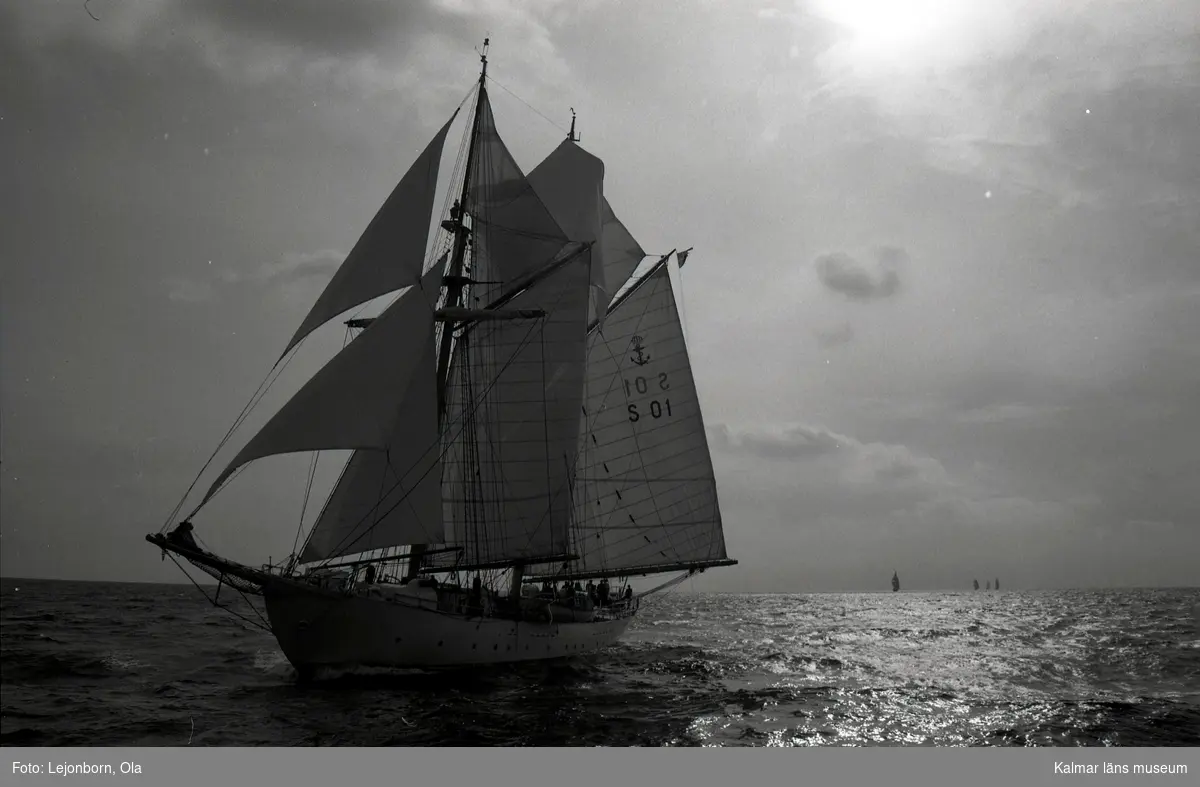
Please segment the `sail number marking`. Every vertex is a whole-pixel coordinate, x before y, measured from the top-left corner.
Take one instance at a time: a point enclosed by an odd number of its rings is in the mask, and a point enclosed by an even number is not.
[[[648,380],[644,375],[624,380],[627,397],[637,394],[646,394],[650,391],[652,383],[656,382],[658,390],[667,392],[670,388],[669,378],[666,372],[658,373],[656,381]],[[648,408],[650,417],[657,419],[663,417],[668,417],[672,415],[670,399],[656,400],[649,401]],[[638,404],[628,404],[629,422],[636,422],[645,414],[640,411]]]
[[[624,381],[627,397],[632,396],[635,391],[638,394],[647,394],[650,388],[650,383],[645,376],[637,376],[633,380],[625,379]],[[662,372],[657,375],[657,385],[659,390],[664,391],[670,390],[669,380],[667,372]]]

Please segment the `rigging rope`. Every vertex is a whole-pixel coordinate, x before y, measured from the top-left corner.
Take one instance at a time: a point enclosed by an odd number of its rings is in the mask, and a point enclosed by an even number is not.
[[[569,134],[568,130],[557,123],[535,108],[504,85],[495,80],[492,76],[488,75],[487,80],[498,86],[518,101],[552,125],[564,133]]]

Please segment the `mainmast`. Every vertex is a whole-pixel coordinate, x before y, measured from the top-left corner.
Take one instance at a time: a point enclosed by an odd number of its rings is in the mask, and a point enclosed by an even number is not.
[[[444,308],[456,308],[461,305],[463,290],[467,280],[464,274],[464,263],[468,243],[469,231],[464,222],[467,211],[482,111],[486,97],[487,50],[491,39],[485,38],[480,56],[482,66],[478,85],[477,98],[468,147],[468,153],[460,196],[456,207],[452,209],[450,221],[444,225],[453,232],[455,237],[452,257],[443,281],[446,291]],[[444,424],[446,411],[446,395],[450,372],[449,368],[453,346],[454,322],[448,320],[443,325],[436,372],[438,426]],[[423,555],[428,545],[416,544],[411,546],[410,559],[406,574],[409,579],[419,575]]]
[[[465,255],[468,243],[468,231],[463,220],[466,215],[482,107],[486,98],[486,88],[487,50],[490,38],[485,38],[480,58],[482,65],[477,94],[477,99],[468,149],[468,154],[460,197],[457,210],[451,213],[450,227],[456,236],[451,262],[443,282],[446,287],[445,307],[454,308],[461,305],[463,291],[466,281],[463,275]],[[437,394],[439,422],[444,422],[446,406],[446,390],[448,385],[449,369],[452,348],[453,324],[448,322],[444,326],[439,351],[437,373]]]

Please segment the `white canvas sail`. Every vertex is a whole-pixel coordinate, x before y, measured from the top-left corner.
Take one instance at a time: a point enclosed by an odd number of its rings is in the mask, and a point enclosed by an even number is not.
[[[602,238],[605,200],[603,194],[604,165],[600,159],[585,151],[570,140],[565,140],[529,174],[528,180],[555,221],[570,240],[593,244],[590,275],[591,301],[589,319],[593,319],[607,308],[612,294],[606,282]]]
[[[697,395],[667,267],[663,265],[612,312],[602,330],[589,336],[585,409],[580,460],[574,494],[576,509],[574,552],[581,557],[567,569],[569,574],[600,575],[712,565],[727,559],[713,469]]]
[[[586,250],[574,253],[571,261],[512,300],[508,308],[542,310],[547,316],[538,319],[479,322],[469,330],[456,358],[450,398],[443,492],[450,545],[463,547],[463,563],[474,564],[529,559],[565,554],[571,517],[571,469],[578,443],[586,337],[590,259]]]
[[[606,284],[609,293],[614,296],[622,289],[646,255],[643,249],[617,217],[605,198],[602,207],[602,238],[601,242]]]
[[[254,459],[292,452],[338,449],[387,449],[404,412],[399,408],[413,385],[426,385],[414,380],[430,371],[421,364],[432,341],[433,318],[442,271],[435,267],[423,277],[419,286],[411,288],[302,387],[236,456],[212,485],[201,504],[205,503],[237,468]],[[419,416],[436,419],[435,409]]]
[[[473,278],[487,284],[475,287],[472,293],[484,305],[505,289],[505,285],[551,260],[567,242],[567,238],[512,157],[496,130],[490,105],[485,91],[480,101],[477,145],[468,204],[474,231],[474,265],[471,272]]]
[[[457,114],[457,110],[408,170],[375,216],[301,324],[285,350],[284,355],[316,328],[345,311],[374,298],[416,283],[421,278],[441,157],[447,133]]]
[[[418,362],[416,372],[400,407],[400,418],[385,450],[358,450],[353,454],[311,533],[301,554],[301,563],[405,545],[439,543],[445,538],[442,520],[440,443],[436,415],[435,355],[433,342],[424,342],[425,354]]]

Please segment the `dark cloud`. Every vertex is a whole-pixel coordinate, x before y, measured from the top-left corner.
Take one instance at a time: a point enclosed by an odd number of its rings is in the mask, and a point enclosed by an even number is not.
[[[899,267],[907,261],[907,254],[901,248],[885,247],[877,251],[874,265],[869,267],[845,252],[835,252],[818,256],[814,263],[819,279],[826,287],[850,300],[864,302],[884,299],[895,295],[900,287]]]
[[[438,9],[423,0],[368,0],[360,2],[327,2],[323,0],[206,0],[195,4],[188,3],[188,9],[225,30],[308,50],[343,56],[369,51],[383,52],[423,33],[436,30],[440,33],[457,32],[459,17]]]

